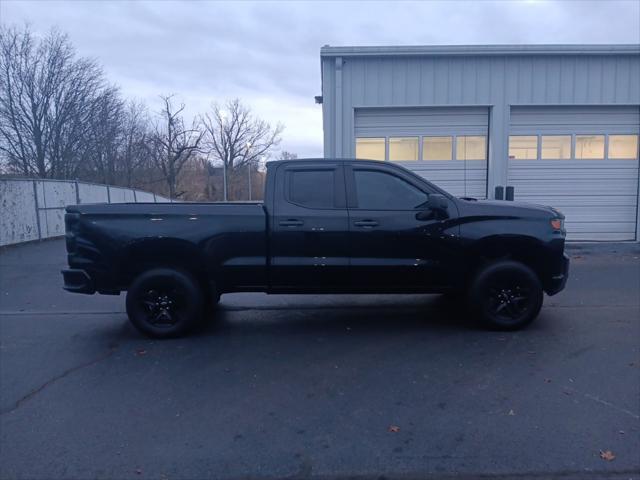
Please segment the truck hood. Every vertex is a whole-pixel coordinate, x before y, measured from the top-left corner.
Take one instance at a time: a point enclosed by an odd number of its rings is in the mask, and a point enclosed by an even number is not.
[[[553,207],[522,202],[499,200],[480,200],[458,199],[458,206],[461,215],[504,216],[510,216],[522,218],[564,218],[564,215]]]

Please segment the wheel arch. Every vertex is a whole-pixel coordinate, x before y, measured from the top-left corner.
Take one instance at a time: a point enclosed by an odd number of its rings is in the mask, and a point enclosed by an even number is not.
[[[118,280],[121,286],[126,289],[137,275],[151,268],[162,267],[175,268],[185,270],[192,274],[201,282],[208,283],[208,270],[205,255],[196,245],[186,240],[175,238],[147,238],[132,243],[125,248],[119,260],[117,270]]]
[[[469,258],[472,259],[470,273],[471,278],[483,267],[492,262],[500,260],[511,260],[520,262],[532,269],[536,274],[541,282],[544,280],[546,274],[547,266],[544,260],[550,253],[547,246],[541,241],[534,237],[523,235],[496,235],[483,238],[477,241],[470,249]]]

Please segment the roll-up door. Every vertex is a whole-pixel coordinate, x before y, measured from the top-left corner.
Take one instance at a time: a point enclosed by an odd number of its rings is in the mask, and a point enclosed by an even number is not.
[[[638,179],[639,172],[638,151],[638,136],[640,132],[640,109],[636,106],[615,106],[512,107],[509,143],[509,164],[508,184],[515,187],[515,200],[550,205],[565,213],[568,240],[621,241],[637,239]]]
[[[454,195],[486,198],[488,122],[488,108],[480,107],[377,108],[360,108],[355,110],[355,150],[357,158],[395,161],[415,172]]]

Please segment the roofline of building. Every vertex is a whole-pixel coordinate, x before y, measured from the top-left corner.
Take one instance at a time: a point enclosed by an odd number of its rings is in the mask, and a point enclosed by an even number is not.
[[[437,45],[415,46],[332,46],[326,45],[321,48],[321,57],[385,56],[492,56],[527,55],[640,55],[640,44],[541,44],[533,45]]]

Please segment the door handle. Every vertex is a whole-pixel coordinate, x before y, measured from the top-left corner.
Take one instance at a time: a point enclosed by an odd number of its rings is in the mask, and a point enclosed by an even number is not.
[[[301,226],[305,223],[301,220],[293,219],[287,219],[289,220],[284,220],[279,222],[279,226],[292,227]]]
[[[355,221],[353,225],[366,228],[372,228],[378,226],[379,224],[377,221],[373,220],[363,220],[359,221]]]

